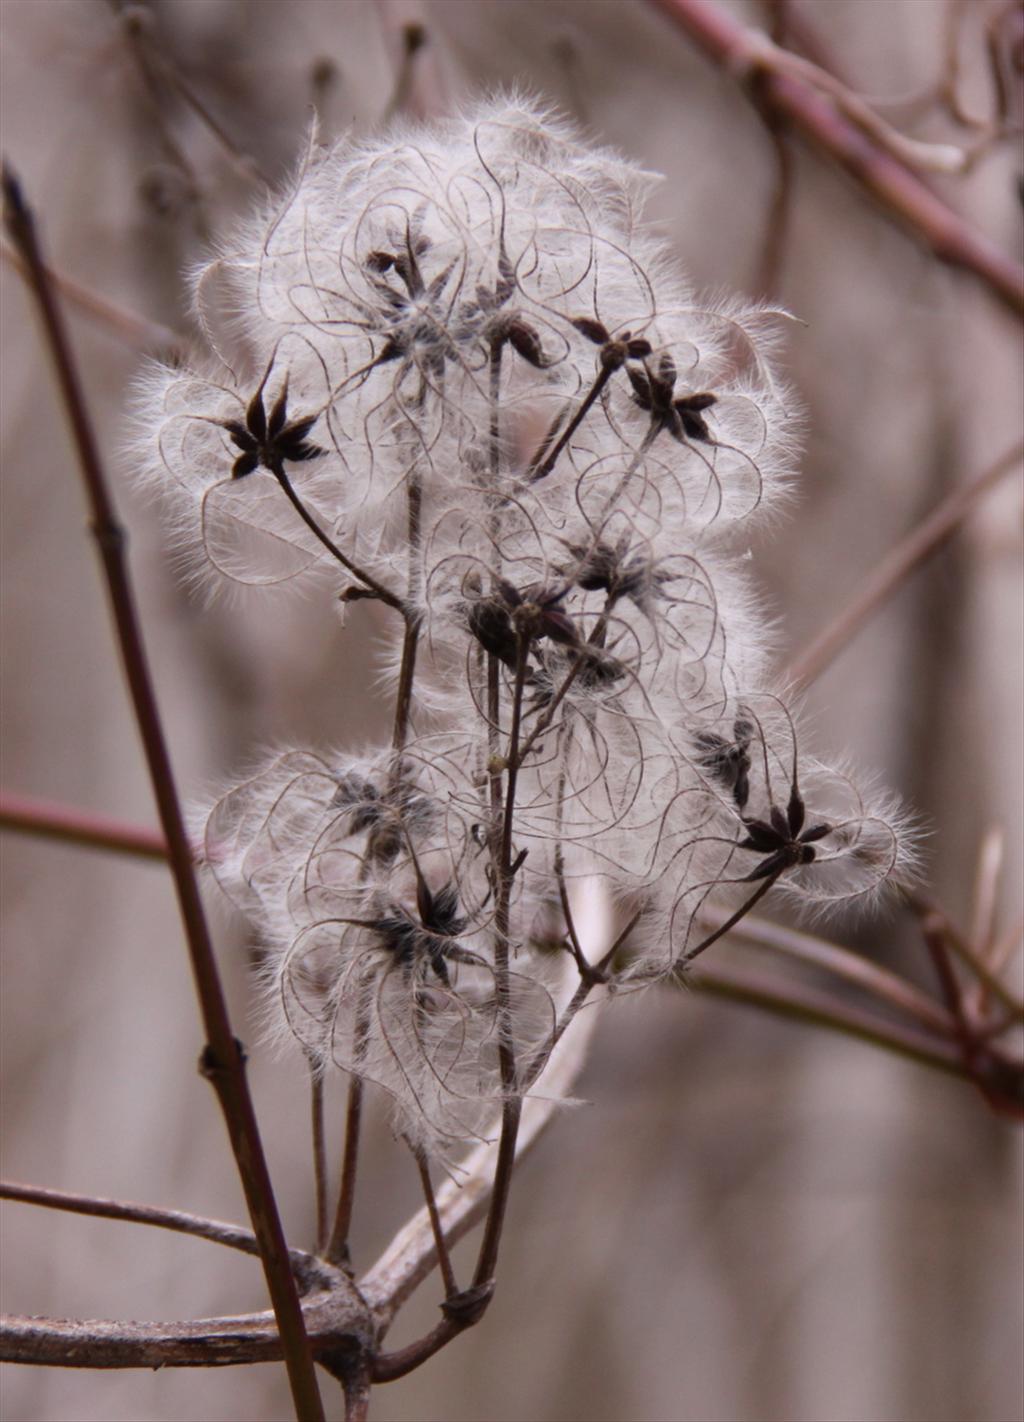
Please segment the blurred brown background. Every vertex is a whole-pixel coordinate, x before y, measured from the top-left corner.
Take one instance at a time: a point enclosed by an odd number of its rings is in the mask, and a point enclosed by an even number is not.
[[[518,1179],[496,1301],[485,1322],[413,1376],[375,1393],[373,1418],[431,1422],[1011,1422],[1021,1415],[1021,1141],[969,1088],[855,1043],[683,993],[621,1002],[603,1020],[580,1092],[591,1103],[558,1121]],[[698,284],[763,295],[765,231],[776,176],[771,139],[741,91],[640,0],[426,0],[420,5],[353,0],[167,0],[147,6],[143,21],[242,150],[274,180],[287,174],[316,101],[329,134],[379,119],[395,87],[397,25],[416,18],[427,27],[412,102],[442,108],[480,86],[519,81],[560,104],[643,166],[666,173],[654,210]],[[754,552],[786,657],[824,624],[880,554],[953,484],[979,472],[1019,439],[1021,351],[1017,325],[976,282],[946,270],[868,206],[847,180],[794,144],[794,202],[775,293],[801,320],[789,336],[789,367],[808,405],[810,434],[798,507]],[[162,868],[6,836],[4,840],[4,1176],[241,1219],[244,1209],[213,1096],[193,1069],[201,1040],[168,878]],[[978,838],[994,824],[1008,833],[1003,918],[1020,913],[1021,502],[1019,476],[1004,482],[944,555],[906,587],[814,687],[808,703],[822,748],[847,752],[907,795],[930,829],[928,879],[953,916],[966,917]],[[184,105],[144,84],[114,9],[103,0],[3,0],[3,144],[41,214],[53,263],[124,307],[187,332],[180,269],[259,189]],[[155,819],[63,427],[19,280],[3,270],[4,785],[151,824]],[[199,796],[260,744],[365,743],[373,732],[373,620],[357,607],[344,631],[309,603],[205,604],[186,595],[162,553],[157,518],[120,483],[117,496],[132,535],[132,565],[175,758],[186,793]],[[171,1319],[264,1307],[259,1267],[213,1247],[140,1227],[5,1208],[3,1306],[14,1313]],[[7,1422],[287,1418],[283,1368],[247,1371],[98,1374],[7,1368],[2,1378]],[[790,0],[791,17],[812,29],[850,83],[869,96],[910,96],[942,72],[947,0]],[[254,1047],[251,1076],[288,1228],[299,1244],[312,1233],[303,1075]],[[357,1203],[357,1262],[366,1266],[418,1200],[411,1164],[376,1121]],[[1020,252],[1019,145],[1007,146],[942,191],[1004,250]],[[102,444],[113,459],[136,355],[99,323],[75,316],[73,330]],[[838,938],[912,972],[920,951],[898,915],[839,926]],[[984,23],[1000,4],[968,0],[961,39],[966,101],[985,107]],[[256,1042],[241,932],[216,916],[235,1017]],[[436,1319],[436,1289],[429,1283],[397,1326],[395,1344]],[[893,111],[918,137],[950,138],[941,119]],[[750,23],[768,24],[769,6],[727,5]]]

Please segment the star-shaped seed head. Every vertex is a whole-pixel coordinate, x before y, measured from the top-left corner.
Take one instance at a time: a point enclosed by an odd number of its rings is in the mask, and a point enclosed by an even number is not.
[[[306,438],[318,417],[316,413],[289,422],[287,412],[288,382],[286,378],[268,413],[264,405],[264,391],[270,372],[269,367],[247,407],[244,421],[231,420],[223,422],[232,442],[241,452],[232,466],[232,479],[242,478],[262,466],[273,474],[282,471],[284,464],[308,461],[327,453]]]
[[[674,394],[677,375],[675,363],[668,352],[664,351],[654,369],[645,361],[642,368],[627,367],[627,373],[633,388],[633,397],[636,404],[651,415],[652,424],[659,430],[666,430],[681,444],[687,441],[711,442],[712,436],[702,413],[716,403],[717,397],[708,391],[677,398]]]
[[[675,580],[676,575],[658,566],[642,552],[630,552],[630,534],[624,533],[614,545],[601,540],[591,545],[569,545],[569,552],[578,559],[577,567],[565,571],[579,587],[587,591],[605,591],[612,606],[623,597],[629,598],[643,611],[649,611],[652,600],[661,595],[664,585]]]
[[[421,879],[417,888],[417,907],[419,922],[405,909],[397,905],[373,924],[374,931],[405,972],[410,976],[417,962],[427,962],[442,985],[451,987],[444,954],[457,946],[456,940],[466,927],[467,919],[461,914],[457,888],[450,882],[433,894]]]
[[[806,807],[795,782],[785,814],[775,805],[770,806],[769,821],[742,817],[747,837],[738,843],[737,848],[766,856],[761,863],[743,878],[745,883],[775,876],[793,867],[810,864],[816,857],[815,843],[833,832],[833,826],[826,822],[817,823],[804,830]]]

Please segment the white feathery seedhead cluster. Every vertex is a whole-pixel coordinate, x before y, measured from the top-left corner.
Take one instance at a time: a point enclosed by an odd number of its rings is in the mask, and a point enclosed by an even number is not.
[[[781,314],[728,301],[702,305],[641,217],[650,178],[531,103],[505,97],[449,122],[310,152],[287,196],[239,232],[194,278],[199,312],[214,287],[228,292],[245,361],[215,350],[204,368],[154,370],[140,392],[134,462],[171,511],[175,538],[195,574],[224,584],[317,584],[344,598],[381,597],[394,623],[398,710],[393,748],[365,757],[283,752],[217,802],[207,828],[207,862],[262,935],[270,1018],[321,1067],[334,1063],[382,1084],[395,1098],[401,1129],[425,1148],[444,1151],[485,1131],[501,1098],[535,1080],[553,1037],[552,984],[575,966],[570,903],[577,883],[603,878],[635,921],[609,971],[620,980],[646,981],[682,966],[706,936],[705,908],[738,909],[764,886],[814,904],[865,897],[901,870],[907,849],[891,803],[869,802],[848,776],[807,757],[766,665],[766,636],[741,556],[750,530],[786,494],[800,418],[773,361]]]

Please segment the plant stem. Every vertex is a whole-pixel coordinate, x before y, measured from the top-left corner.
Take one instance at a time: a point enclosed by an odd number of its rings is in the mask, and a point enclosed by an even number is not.
[[[0,792],[0,828],[6,828],[41,838],[61,841],[91,848],[113,851],[144,859],[166,861],[168,853],[166,840],[160,832],[66,805],[8,792]]]
[[[311,1126],[315,1189],[315,1226],[316,1252],[322,1255],[327,1245],[328,1233],[327,1177],[324,1121],[324,1100],[323,1079],[313,1063],[309,1061],[310,1083]]]
[[[149,90],[155,108],[162,114],[160,90],[162,84],[171,89],[209,132],[240,174],[250,181],[257,181],[267,188],[271,186],[271,178],[262,171],[253,157],[243,152],[193,88],[170,57],[168,46],[149,35],[147,21],[139,18],[133,7],[115,5],[122,17],[126,46],[134,59],[143,82]]]
[[[753,915],[748,915],[735,928],[735,938],[774,951],[816,969],[823,970],[849,983],[888,1007],[907,1014],[930,1032],[947,1034],[951,1025],[948,1013],[928,995],[898,975],[863,956],[839,945]]]
[[[362,569],[344,554],[313,518],[296,492],[282,465],[277,465],[271,471],[301,519],[327,551],[349,572],[371,590],[380,601],[400,612],[405,612],[404,605],[400,599],[371,575]]]
[[[412,473],[408,488],[408,530],[409,558],[408,585],[404,616],[406,622],[402,649],[392,742],[393,749],[399,753],[404,749],[407,740],[411,713],[421,619],[415,609],[421,581],[419,562],[422,506],[422,489],[418,475]]]
[[[131,350],[162,354],[167,357],[184,357],[189,343],[183,335],[116,304],[48,264],[47,273],[53,287],[71,308],[75,308]],[[0,243],[0,258],[14,269],[23,279],[27,279],[27,268],[22,258],[4,243]]]
[[[553,445],[549,445],[550,433],[545,439],[527,469],[527,477],[531,483],[539,482],[551,472],[560,455],[575,433],[616,369],[612,363],[602,363],[593,383],[573,417]]]
[[[281,1335],[296,1414],[300,1422],[322,1422],[324,1415],[293,1274],[246,1079],[244,1053],[233,1032],[193,868],[192,848],[186,832],[133,599],[125,554],[126,534],[116,518],[57,301],[43,263],[32,214],[11,171],[3,169],[4,217],[12,242],[24,260],[72,434],[91,513],[92,531],[100,554],[123,661],[166,841],[207,1041],[200,1068],[217,1092],[245,1193]]]
[[[507,770],[500,843],[497,849],[494,966],[497,1005],[499,1066],[503,1093],[502,1125],[492,1193],[472,1284],[472,1288],[480,1288],[493,1280],[510,1187],[522,1104],[517,1082],[515,1046],[511,1014],[509,967],[510,962],[509,919],[512,879],[512,843],[522,707],[530,643],[529,637],[520,631],[517,643],[517,655],[508,747],[505,758]]]
[[[244,1227],[199,1216],[186,1212],[131,1202],[71,1193],[33,1185],[4,1181],[0,1185],[0,1198],[86,1216],[130,1222],[169,1230],[219,1244],[259,1258],[259,1247],[254,1233]],[[292,1249],[290,1253],[293,1271],[298,1279],[305,1280],[316,1274],[317,1260],[303,1251]]]
[[[981,498],[1024,459],[1024,444],[1017,444],[972,482],[954,490],[924,519],[890,550],[867,577],[854,597],[820,633],[790,663],[786,675],[793,684],[809,684],[821,674],[871,617],[918,567],[945,544]]]
[[[1002,1004],[1018,1025],[1024,1025],[1024,1002],[1017,998],[988,965],[971,948],[963,939],[954,925],[943,911],[925,897],[914,892],[908,892],[907,897],[919,920],[923,932],[941,932],[943,942],[961,961],[986,989],[991,994]]]
[[[756,34],[711,0],[650,0],[691,37],[718,66],[747,82],[756,77],[758,102],[778,113],[824,154],[850,174],[880,207],[920,239],[939,260],[971,273],[1016,316],[1024,312],[1024,270],[949,207],[904,164],[845,118],[832,100],[801,79],[772,67],[772,56]]]
[[[446,1298],[450,1298],[459,1293],[438,1210],[436,1199],[430,1175],[429,1166],[422,1152],[411,1146],[416,1163],[431,1224],[445,1291]]]
[[[679,968],[684,969],[698,956],[722,937],[742,919],[764,897],[780,878],[783,871],[780,869],[763,880],[755,892],[748,897],[726,920],[695,947],[684,954],[680,961]]]
[[[330,1263],[346,1265],[349,1259],[348,1241],[353,1213],[363,1101],[363,1082],[358,1076],[352,1075],[349,1080],[346,1113],[346,1123],[340,1186],[335,1219],[325,1256]]]
[[[680,984],[697,991],[758,1007],[773,1014],[838,1031],[952,1075],[964,1076],[961,1053],[954,1044],[921,1031],[888,1022],[843,1003],[828,993],[814,990],[793,982],[782,984],[731,966],[717,965],[713,968],[702,966]]]

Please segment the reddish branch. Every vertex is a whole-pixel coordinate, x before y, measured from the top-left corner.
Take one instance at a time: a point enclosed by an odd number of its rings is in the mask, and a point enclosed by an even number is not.
[[[161,832],[74,807],[14,793],[0,791],[0,827],[43,838],[59,840],[88,847],[119,852],[147,859],[166,860],[168,851],[166,842]]]
[[[719,65],[749,85],[760,108],[783,119],[827,157],[842,166],[884,211],[920,239],[941,261],[972,273],[1015,314],[1024,314],[1024,269],[956,213],[902,162],[843,116],[836,104],[809,83],[773,67],[771,51],[764,39],[710,0],[651,0]]]
[[[104,571],[123,664],[159,810],[207,1040],[200,1067],[217,1092],[241,1178],[283,1344],[296,1413],[301,1422],[322,1422],[324,1415],[283,1230],[279,1218],[246,1077],[244,1053],[233,1032],[194,871],[192,847],[187,836],[127,570],[125,532],[117,519],[53,286],[43,260],[33,216],[11,171],[3,169],[4,217],[10,239],[26,267],[30,294],[35,302],[75,446],[91,516],[91,526]]]

